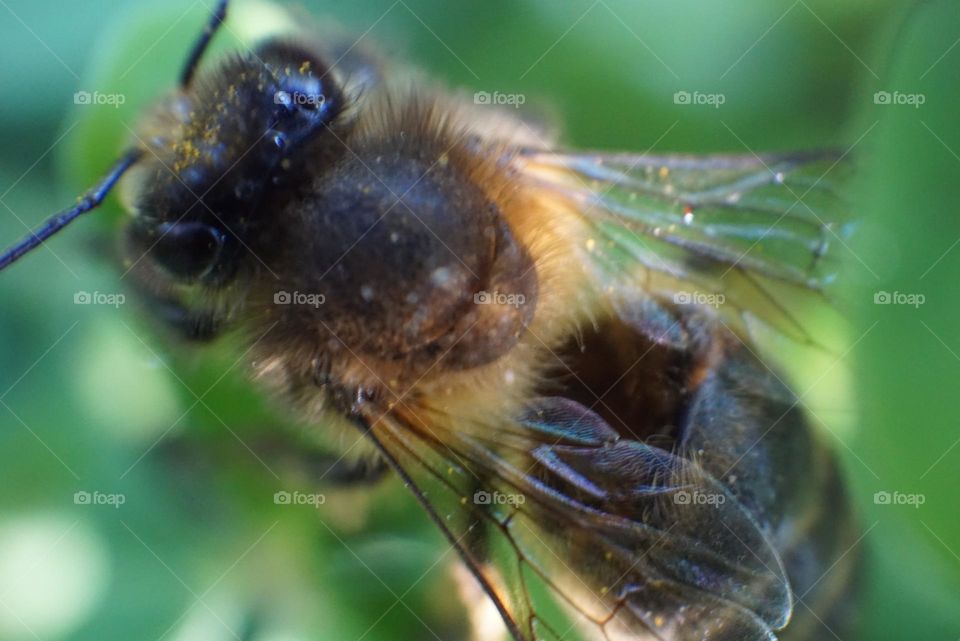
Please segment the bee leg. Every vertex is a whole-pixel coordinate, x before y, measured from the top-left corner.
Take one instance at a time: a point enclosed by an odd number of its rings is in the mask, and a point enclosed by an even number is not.
[[[313,359],[311,364],[312,368],[312,379],[314,384],[318,387],[324,389],[328,388],[331,383],[331,359],[326,355]]]
[[[360,387],[355,390],[353,398],[353,402],[351,408],[351,413],[355,415],[360,415],[362,412],[362,407],[368,403],[374,403],[378,400],[376,390]]]
[[[330,405],[340,413],[351,418],[365,432],[368,428],[360,418],[364,413],[367,407],[372,407],[378,399],[377,390],[371,388],[336,385],[330,377],[330,363],[327,357],[313,359],[311,376],[314,384],[325,391]]]
[[[192,310],[174,297],[140,289],[137,293],[138,300],[146,310],[150,318],[165,330],[172,333],[174,337],[188,343],[205,343],[216,339],[221,333],[224,323],[221,317],[211,312]]]
[[[287,429],[279,428],[258,430],[259,436],[244,437],[248,446],[265,465],[283,478],[299,479],[309,484],[332,488],[371,485],[381,480],[389,469],[385,461],[381,457],[348,458],[334,452],[323,450]],[[161,463],[180,469],[212,470],[222,463],[223,450],[219,445],[193,437],[189,429],[182,435],[166,437],[156,448],[156,454]]]
[[[384,477],[389,467],[381,457],[349,458],[334,452],[326,451],[286,430],[279,429],[267,432],[251,444],[252,448],[271,466],[297,477],[308,479],[319,486],[332,486],[336,487],[374,484]]]
[[[151,302],[156,313],[158,320],[166,327],[176,333],[179,338],[189,342],[210,342],[220,334],[222,324],[216,315],[209,313],[200,313],[190,310],[174,299],[155,298]]]
[[[312,452],[305,455],[303,463],[308,464],[318,478],[318,482],[326,485],[349,486],[372,485],[384,478],[390,468],[382,458],[351,460],[346,460],[329,453]]]

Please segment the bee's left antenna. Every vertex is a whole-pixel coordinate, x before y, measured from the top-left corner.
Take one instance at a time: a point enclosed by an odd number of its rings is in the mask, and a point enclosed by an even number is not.
[[[102,203],[124,173],[140,159],[143,153],[142,149],[134,148],[125,153],[111,168],[105,176],[81,198],[78,204],[53,216],[48,219],[28,236],[18,243],[0,254],[0,270],[4,269],[24,255],[34,249],[81,215],[96,208]]]
[[[218,1],[204,30],[189,55],[182,71],[180,83],[181,88],[189,87],[202,57],[214,36],[226,18],[228,0],[218,0]]]

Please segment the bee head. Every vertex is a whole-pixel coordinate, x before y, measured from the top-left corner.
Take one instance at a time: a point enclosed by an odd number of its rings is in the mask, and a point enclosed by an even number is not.
[[[316,53],[298,45],[271,40],[249,54],[231,57],[205,74],[198,76],[189,89],[178,93],[149,121],[144,140],[149,150],[134,173],[138,187],[131,206],[136,215],[128,234],[135,248],[145,253],[176,281],[221,286],[232,278],[245,252],[268,221],[263,207],[273,207],[287,186],[301,182],[296,178],[304,168],[299,159],[322,159],[325,154],[336,154],[337,138],[328,131],[343,109],[343,98],[334,78]]]

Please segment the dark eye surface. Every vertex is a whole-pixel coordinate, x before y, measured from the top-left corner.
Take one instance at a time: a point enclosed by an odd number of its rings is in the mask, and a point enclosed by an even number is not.
[[[145,239],[148,243],[150,256],[175,277],[184,280],[197,280],[209,274],[216,266],[221,255],[226,239],[225,234],[218,229],[199,222],[186,222],[182,223],[161,223]]]
[[[274,81],[268,84],[270,95],[266,98],[273,103],[271,128],[283,132],[286,136],[286,142],[291,148],[332,122],[342,108],[342,96],[330,70],[313,52],[292,44],[280,41],[272,41],[264,44],[256,51],[256,59],[265,65],[268,74]]]
[[[273,101],[275,106],[273,128],[285,134],[285,145],[294,146],[329,124],[336,116],[339,110],[339,98],[333,91],[328,82],[312,75],[301,75],[296,74],[282,77],[278,80],[277,88],[273,95]]]
[[[275,97],[275,102],[282,105],[291,111],[300,110],[310,112],[316,112],[322,115],[329,109],[329,99],[325,92],[324,84],[320,79],[307,76],[300,77],[292,76],[283,79],[280,88]]]

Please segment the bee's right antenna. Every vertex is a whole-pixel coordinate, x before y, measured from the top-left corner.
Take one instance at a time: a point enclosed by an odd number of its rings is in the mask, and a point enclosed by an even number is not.
[[[185,89],[189,87],[201,59],[212,39],[226,18],[228,0],[219,0],[212,14],[209,21],[199,39],[195,44],[188,58],[181,75],[180,86]]]
[[[141,158],[143,151],[137,147],[130,150],[119,159],[102,179],[81,198],[78,204],[51,217],[28,236],[12,247],[0,254],[0,270],[4,269],[28,252],[34,249],[50,237],[81,215],[98,207],[103,201],[126,171]]]
[[[0,254],[0,270],[4,269],[24,255],[37,247],[81,215],[98,207],[103,201],[126,171],[140,159],[143,153],[141,149],[134,148],[125,153],[111,168],[103,178],[81,198],[78,204],[53,216],[20,242]],[[228,0],[219,0],[206,27],[191,51],[181,75],[181,88],[189,87],[199,63],[209,44],[226,17]]]

